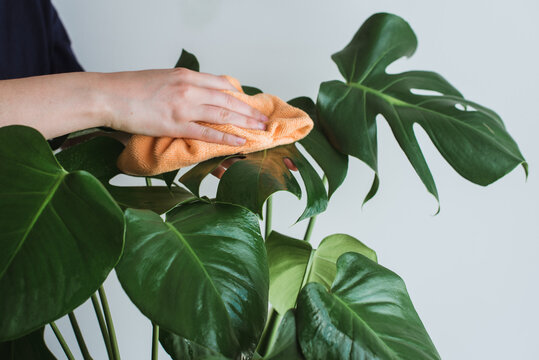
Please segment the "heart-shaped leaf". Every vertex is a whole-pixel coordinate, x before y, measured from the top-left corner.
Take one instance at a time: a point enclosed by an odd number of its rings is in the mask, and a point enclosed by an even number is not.
[[[357,253],[346,253],[339,258],[337,264],[337,275],[329,293],[320,283],[310,283],[300,292],[296,313],[299,342],[303,353],[307,359],[327,359],[331,360],[358,359],[389,359],[393,360],[404,359],[424,360],[441,359],[412,304],[403,281],[398,275]]]
[[[323,129],[334,146],[342,152],[356,157],[363,161],[375,171],[375,179],[365,201],[373,197],[378,189],[377,138],[376,115],[383,114],[399,144],[429,192],[439,199],[436,186],[413,131],[414,122],[421,126],[450,165],[463,177],[479,185],[487,185],[497,180],[522,163],[527,174],[527,165],[517,145],[507,132],[501,119],[493,111],[465,99],[457,90],[438,74],[424,71],[413,71],[396,74],[386,74],[386,67],[399,58],[413,55],[417,46],[417,39],[409,24],[399,17],[391,14],[381,13],[372,16],[364,23],[347,46],[332,56],[346,82],[330,81],[321,84],[317,103]],[[440,95],[418,94],[417,89],[438,93]]]
[[[0,343],[0,358],[6,360],[10,359],[25,360],[56,360],[56,358],[47,347],[44,341],[44,328],[41,328],[32,332],[29,334],[18,339]]]
[[[307,194],[307,206],[298,221],[311,217],[324,211],[327,206],[327,194],[321,179],[312,166],[298,150],[294,144],[290,144],[243,155],[243,159],[234,163],[224,174],[219,183],[217,191],[217,200],[244,206],[262,217],[262,207],[267,198],[277,191],[287,191],[300,198],[302,194],[300,186],[284,162],[285,157],[292,160],[297,167],[304,182]],[[222,157],[209,160],[199,164],[181,177],[180,181],[196,194],[204,177],[222,163],[226,158]]]
[[[253,353],[267,317],[268,273],[266,254],[256,215],[241,207],[219,203],[213,204],[200,201],[179,206],[167,214],[166,223],[156,214],[150,211],[128,209],[125,216],[127,221],[126,242],[123,257],[116,269],[120,282],[135,305],[148,317],[163,328],[188,340],[230,357]]]
[[[304,148],[309,153],[322,169],[328,180],[328,199],[335,191],[343,182],[347,175],[348,163],[348,156],[340,152],[333,147],[324,134],[321,128],[318,117],[316,106],[310,98],[306,97],[298,97],[287,102],[291,105],[299,108],[306,112],[314,122],[314,126],[310,133],[304,138],[299,141]]]
[[[270,302],[280,314],[284,314],[287,310],[295,307],[298,295],[302,287],[309,282],[317,282],[329,289],[335,277],[337,269],[336,262],[340,255],[347,252],[355,252],[360,253],[376,261],[376,253],[358,240],[348,235],[342,234],[330,235],[322,240],[318,249],[314,250],[308,242],[288,237],[272,230],[266,242],[270,275],[270,290],[269,294]]]
[[[0,129],[0,201],[2,212],[0,219],[0,280],[0,340],[8,340],[22,336],[68,313],[85,301],[103,282],[118,260],[122,251],[124,223],[122,212],[98,180],[87,172],[83,171],[68,172],[59,165],[42,135],[34,129],[21,126],[9,126]]]

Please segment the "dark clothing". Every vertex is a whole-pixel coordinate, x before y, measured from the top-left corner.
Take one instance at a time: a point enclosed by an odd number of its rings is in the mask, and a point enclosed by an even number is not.
[[[82,68],[76,59],[71,49],[70,40],[60,19],[50,0],[0,0],[0,80],[58,73],[78,71],[82,71]]]
[[[69,37],[55,9],[49,0],[0,0],[0,80],[68,72],[83,71],[72,51]],[[48,141],[53,149],[57,148],[67,139],[66,135]]]

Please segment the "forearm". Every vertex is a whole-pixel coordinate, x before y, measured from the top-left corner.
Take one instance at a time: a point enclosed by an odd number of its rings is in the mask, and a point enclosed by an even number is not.
[[[0,81],[0,127],[15,124],[30,126],[37,129],[48,139],[75,131],[98,126],[106,125],[110,116],[107,102],[104,96],[99,90],[104,80],[104,74],[94,73],[67,73]]]

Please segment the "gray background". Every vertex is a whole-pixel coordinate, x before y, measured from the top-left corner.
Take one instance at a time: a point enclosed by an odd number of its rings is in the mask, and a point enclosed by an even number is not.
[[[539,289],[538,181],[536,165],[539,161],[537,106],[539,2],[530,0],[496,1],[287,1],[257,2],[253,1],[185,0],[142,1],[136,0],[53,0],[73,41],[73,48],[86,70],[105,72],[171,67],[183,47],[196,54],[204,72],[231,75],[250,85],[257,86],[286,100],[301,95],[316,97],[320,81],[341,78],[329,55],[345,46],[364,20],[373,13],[383,11],[395,13],[408,20],[418,36],[420,48],[411,59],[401,60],[389,70],[433,70],[442,74],[470,99],[493,108],[501,115],[531,166],[531,175],[526,183],[521,167],[488,188],[474,185],[459,177],[441,157],[421,128],[416,132],[437,183],[441,199],[441,214],[434,216],[437,204],[427,192],[402,153],[383,119],[379,119],[379,156],[381,183],[379,194],[362,209],[360,205],[369,188],[373,173],[357,159],[351,160],[348,178],[332,199],[328,211],[320,217],[315,229],[315,242],[332,233],[347,233],[359,238],[378,252],[380,262],[404,277],[417,310],[443,358],[448,359],[539,359]],[[150,324],[130,302],[118,283],[114,274],[106,282],[123,359],[149,359],[151,338]],[[283,193],[278,195],[275,204],[276,229],[294,236],[302,236],[306,222],[291,227],[305,203]],[[87,303],[76,311],[95,359],[107,358],[91,306]],[[57,322],[76,351],[68,322],[64,319]],[[48,329],[46,335],[49,346],[62,358],[61,350]],[[212,193],[216,182],[211,179],[204,184],[205,193]]]

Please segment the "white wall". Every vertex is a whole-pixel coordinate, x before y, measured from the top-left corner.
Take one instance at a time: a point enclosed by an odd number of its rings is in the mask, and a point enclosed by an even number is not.
[[[493,108],[501,115],[530,164],[531,174],[526,183],[521,168],[485,189],[461,179],[441,157],[422,130],[418,131],[419,139],[436,180],[441,198],[441,213],[435,217],[436,204],[413,171],[383,120],[379,121],[379,138],[381,187],[378,195],[361,210],[360,204],[370,185],[372,174],[359,160],[352,160],[347,180],[334,197],[327,212],[320,217],[315,230],[316,241],[331,233],[342,232],[356,236],[378,251],[380,262],[404,277],[417,310],[444,359],[539,359],[539,281],[539,184],[536,165],[539,161],[537,98],[539,25],[536,17],[539,10],[539,2],[533,0],[493,1],[456,0],[451,2],[431,1],[266,1],[172,0],[152,1],[130,0],[53,0],[72,38],[74,50],[87,71],[112,71],[169,67],[175,63],[182,47],[198,55],[203,71],[235,76],[243,82],[288,99],[301,95],[315,97],[320,81],[341,78],[329,56],[343,47],[367,17],[378,11],[394,12],[408,20],[418,35],[419,47],[415,56],[396,65],[393,70],[419,69],[437,71],[448,79],[470,99]],[[123,359],[149,359],[151,333],[149,323],[129,301],[112,275],[106,282]],[[289,228],[305,204],[284,193],[275,200],[277,230],[301,237],[306,223]],[[92,309],[87,303],[77,313],[95,359],[105,359],[105,353]],[[48,331],[48,343],[59,356],[62,351]],[[72,342],[67,320],[58,323]],[[205,187],[208,191],[216,182],[212,180]]]

